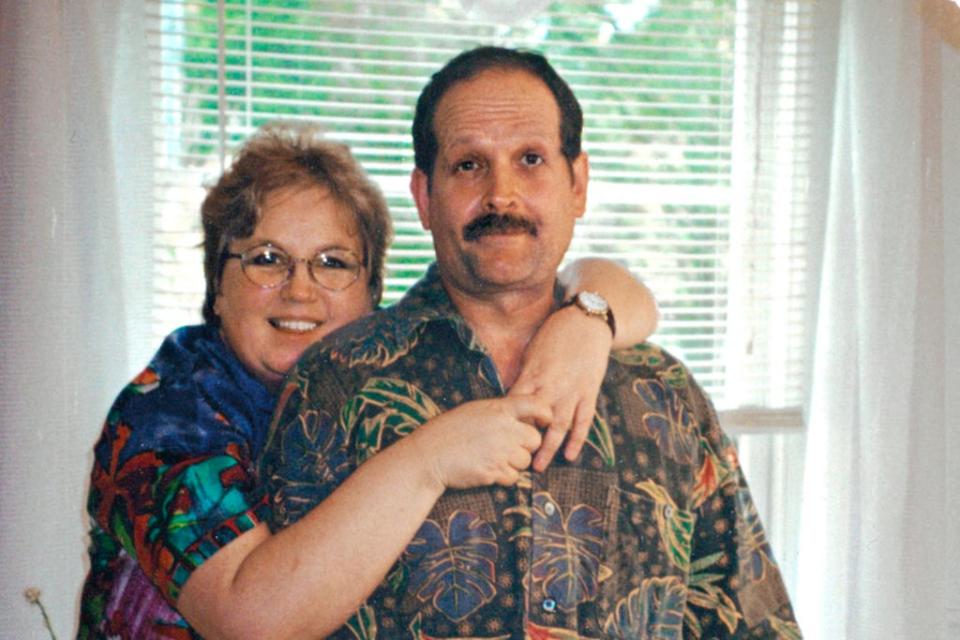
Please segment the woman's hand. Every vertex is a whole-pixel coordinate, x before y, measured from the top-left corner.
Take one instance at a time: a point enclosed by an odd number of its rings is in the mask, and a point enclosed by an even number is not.
[[[613,342],[610,329],[603,320],[588,316],[575,306],[568,306],[551,314],[528,345],[524,355],[521,372],[508,397],[516,395],[535,396],[552,408],[553,418],[544,434],[542,443],[533,460],[533,470],[540,472],[546,469],[567,437],[564,453],[565,459],[572,460],[578,456],[588,434],[593,418],[600,389],[607,367],[608,356]]]
[[[584,258],[572,262],[557,275],[568,299],[580,291],[596,291],[608,301],[616,323],[616,336],[612,336],[610,328],[602,319],[591,317],[572,305],[562,308],[549,316],[526,348],[519,377],[509,392],[539,396],[552,408],[553,418],[533,459],[533,469],[539,472],[546,469],[566,438],[564,457],[571,461],[578,456],[589,433],[600,389],[606,370],[609,353],[612,348],[624,348],[647,339],[656,328],[659,318],[656,301],[649,289],[626,268],[610,260],[595,258]]]
[[[550,424],[552,415],[549,405],[541,398],[513,393],[509,397],[472,401],[461,405],[432,419],[414,431],[408,438],[415,442],[420,452],[421,463],[432,466],[433,475],[441,490],[448,488],[467,488],[497,484],[508,486],[517,482],[521,472],[530,466],[532,454],[541,446],[541,428]]]

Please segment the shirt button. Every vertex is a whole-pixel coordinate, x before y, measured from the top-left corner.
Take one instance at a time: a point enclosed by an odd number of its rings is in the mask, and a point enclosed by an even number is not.
[[[556,600],[548,598],[543,601],[542,606],[545,612],[552,613],[556,608]]]
[[[548,516],[552,516],[555,512],[555,505],[551,502],[547,502],[544,506],[544,511]]]
[[[671,518],[673,514],[673,508],[669,505],[667,505],[664,510],[665,517],[667,518]]]

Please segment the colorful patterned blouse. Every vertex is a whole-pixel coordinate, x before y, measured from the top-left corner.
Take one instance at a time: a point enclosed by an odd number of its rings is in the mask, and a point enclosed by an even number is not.
[[[527,473],[517,486],[446,491],[385,580],[333,638],[445,638],[549,639],[618,638],[800,638],[780,575],[737,462],[735,449],[720,428],[710,403],[682,365],[659,348],[646,343],[612,356],[585,451],[571,464],[558,457],[545,473]],[[261,462],[261,476],[273,497],[271,527],[289,526],[335,489],[358,465],[435,415],[470,400],[501,396],[504,392],[492,361],[447,297],[434,268],[397,305],[364,318],[306,352],[285,388]],[[304,451],[313,452],[311,464],[304,464]]]
[[[276,397],[251,376],[221,340],[217,330],[204,326],[183,327],[168,336],[146,369],[121,392],[110,410],[96,448],[88,508],[92,524],[90,553],[91,569],[84,586],[78,638],[199,638],[173,608],[181,588],[193,570],[227,543],[262,521],[268,510],[266,499],[255,487],[253,462],[261,449]]]

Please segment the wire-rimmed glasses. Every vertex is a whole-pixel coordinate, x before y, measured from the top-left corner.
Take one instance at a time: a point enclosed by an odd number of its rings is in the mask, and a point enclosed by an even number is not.
[[[336,248],[324,249],[311,258],[294,258],[283,249],[270,243],[264,243],[255,246],[241,253],[226,253],[226,259],[234,258],[239,259],[244,274],[251,283],[263,288],[275,288],[283,285],[292,277],[296,264],[302,262],[306,264],[308,272],[313,281],[326,289],[336,291],[345,289],[356,281],[363,266],[358,256],[350,250]]]

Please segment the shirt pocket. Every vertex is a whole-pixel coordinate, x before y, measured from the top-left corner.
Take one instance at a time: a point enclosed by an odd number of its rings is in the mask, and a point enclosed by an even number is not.
[[[529,616],[531,624],[542,629],[577,629],[586,637],[597,637],[594,608],[602,587],[602,582],[609,573],[604,564],[606,550],[609,546],[609,536],[617,521],[617,473],[554,464],[545,472],[536,476],[530,504],[531,532],[529,550]]]
[[[409,617],[426,610],[431,624],[444,620],[454,623],[461,622],[492,601],[497,592],[496,571],[501,542],[496,535],[496,510],[488,487],[447,491],[440,498],[401,557],[394,574],[399,580],[387,579],[396,585],[400,614]]]
[[[651,481],[635,484],[635,490],[616,488],[617,515],[613,528],[608,535],[605,553],[605,566],[610,573],[603,582],[597,609],[598,624],[605,637],[637,640],[672,639],[681,637],[687,592],[689,568],[695,517],[692,512],[678,508],[664,488]]]

